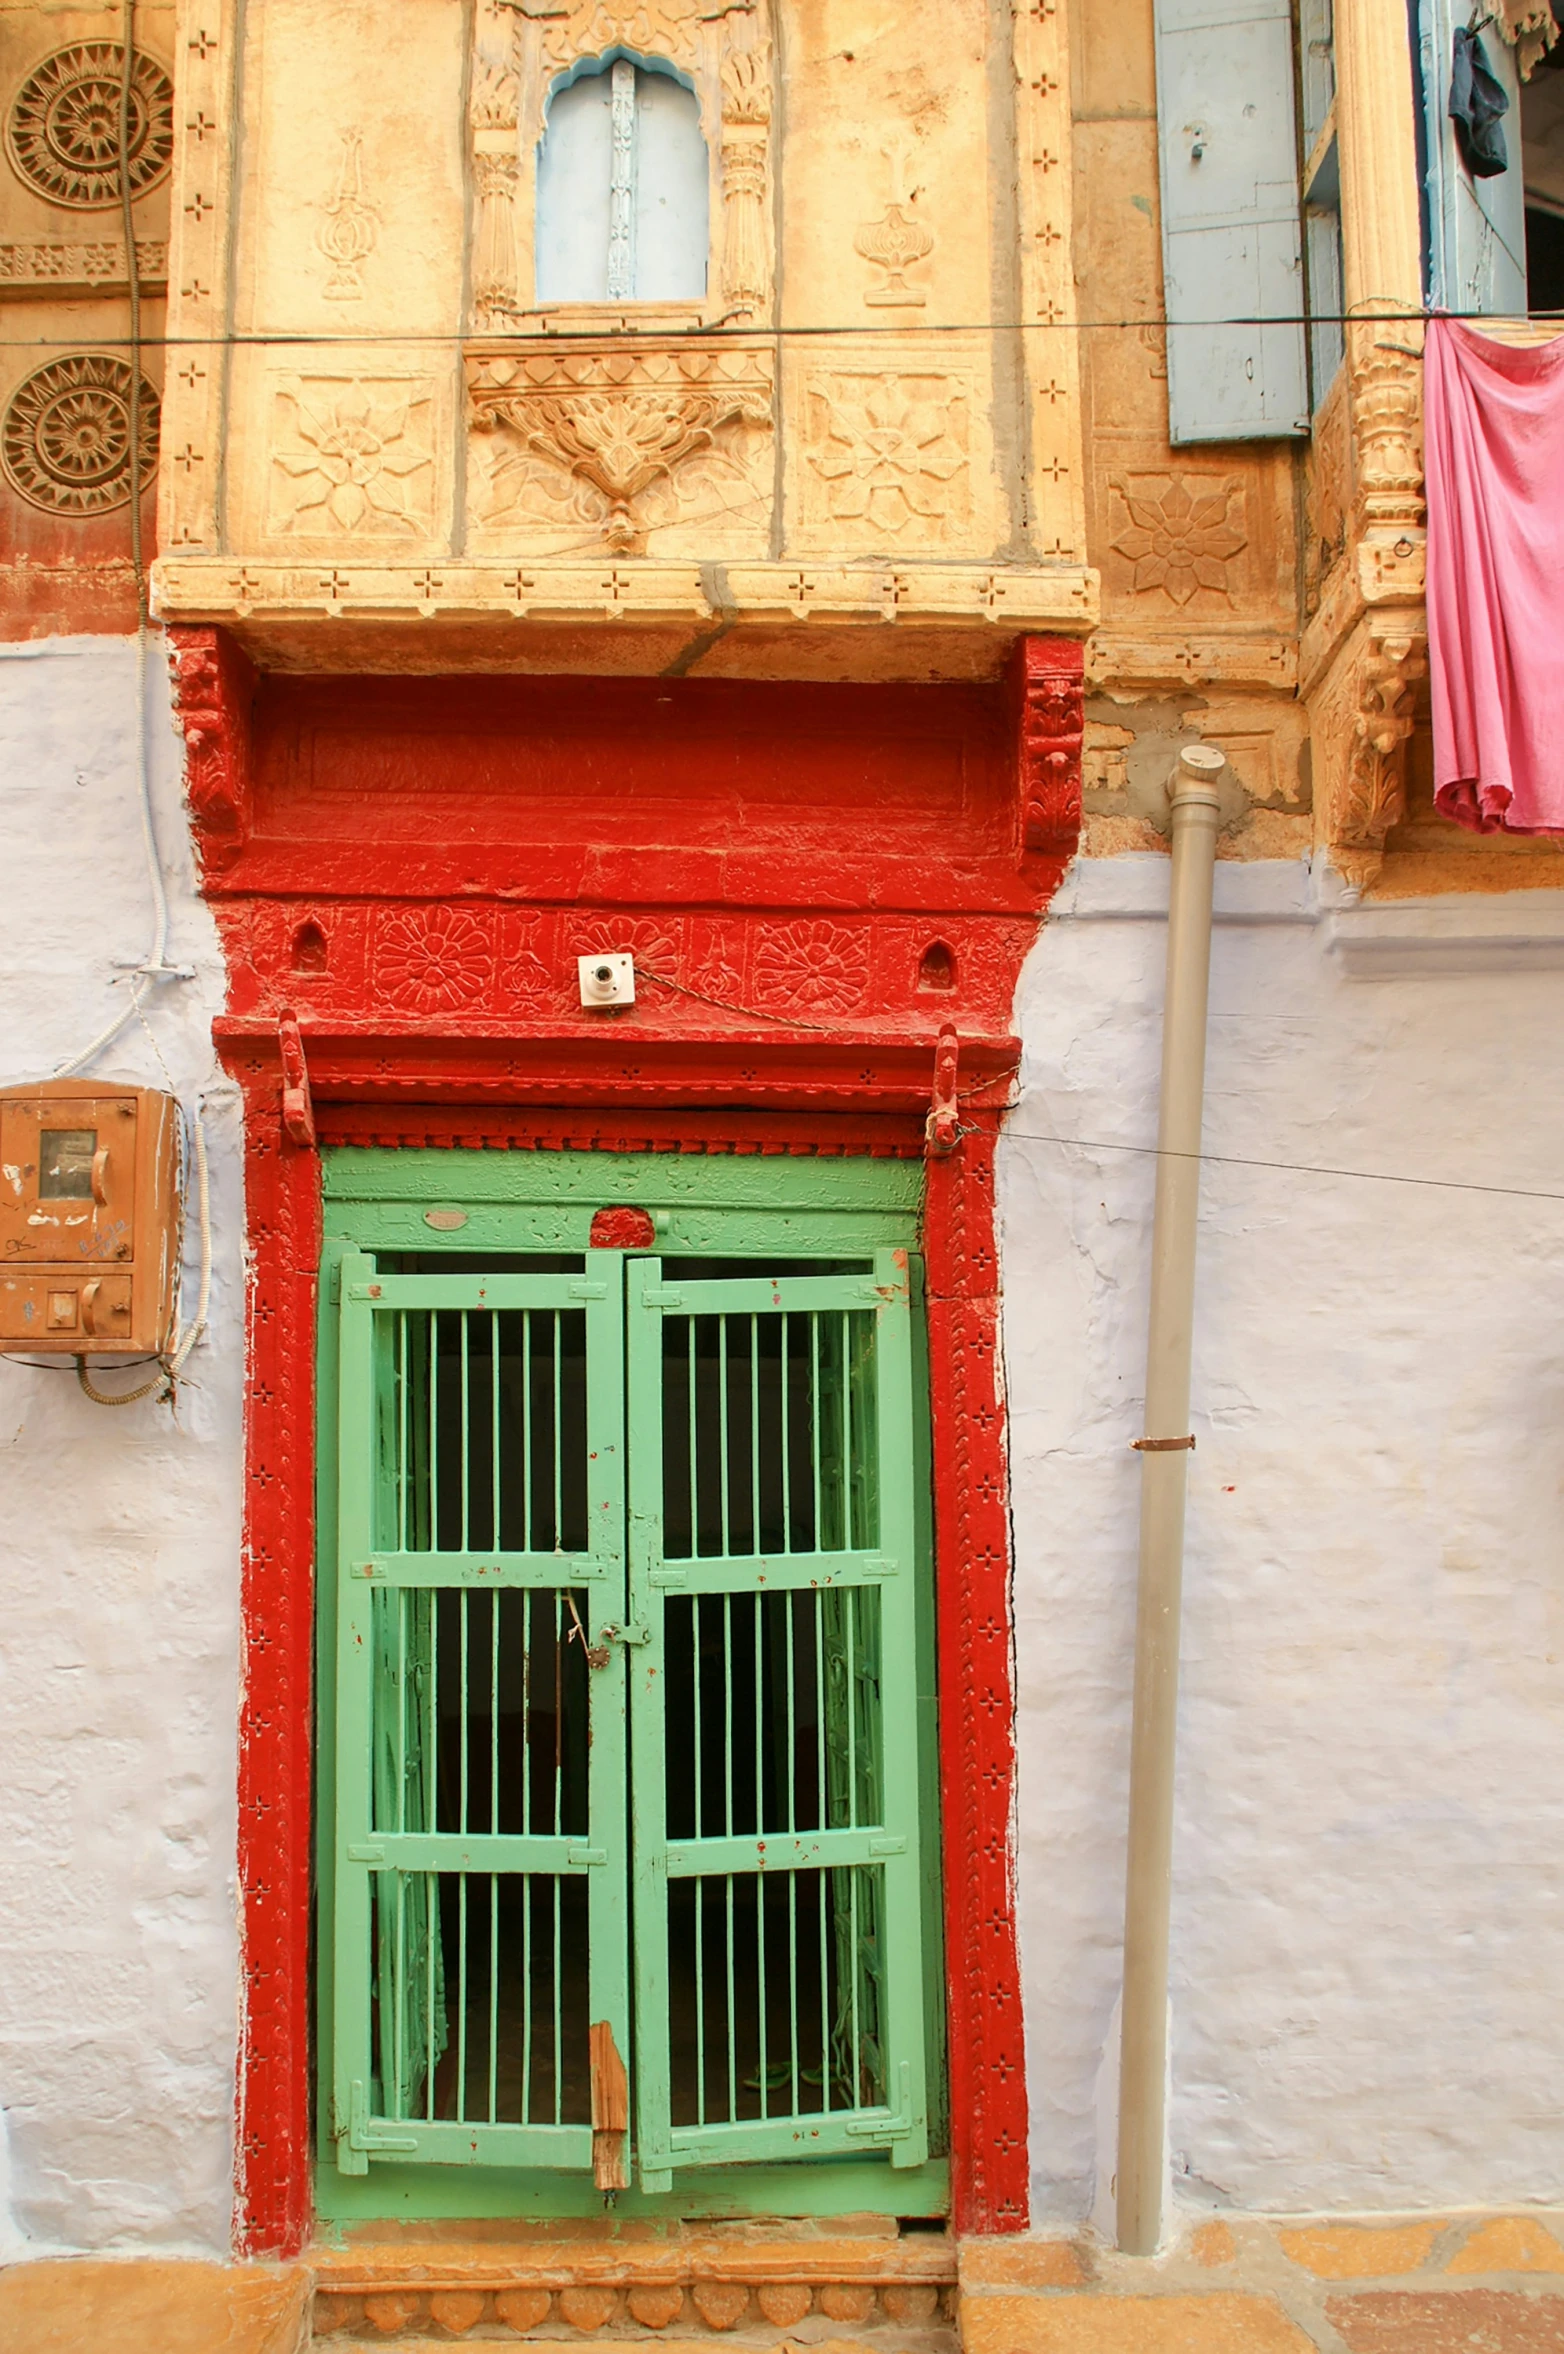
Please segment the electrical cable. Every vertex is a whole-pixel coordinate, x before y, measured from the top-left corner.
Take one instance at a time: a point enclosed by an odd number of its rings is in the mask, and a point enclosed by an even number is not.
[[[999,1132],[1002,1141],[1044,1144],[1084,1151],[1116,1152],[1156,1159],[1164,1157],[1217,1165],[1269,1170],[1288,1174],[1340,1178],[1537,1201],[1564,1202],[1564,1191],[1511,1186],[1385,1170],[1370,1170],[1210,1152],[1186,1153],[1120,1141],[1062,1136],[1008,1125]]]
[[[1064,333],[1204,331],[1215,329],[1382,325],[1413,329],[1439,319],[1476,323],[1519,324],[1512,315],[1441,308],[1246,314],[1171,321],[1157,314],[1096,319],[1069,318],[920,322],[915,328],[868,321],[861,326],[827,323],[731,328],[718,324],[655,329],[658,345],[732,340],[746,344],[846,338],[855,343],[913,337],[921,344],[933,337]],[[390,347],[449,349],[451,331],[365,330],[353,334],[305,330],[252,332],[227,328],[214,333],[142,336],[142,350],[330,350]],[[589,341],[595,346],[621,337],[629,346],[646,339],[647,330],[631,326],[620,329],[518,327],[501,334],[462,332],[460,341],[471,353],[511,352],[518,341],[542,348]],[[77,349],[73,338],[0,336],[0,344],[13,349]],[[1564,309],[1527,312],[1526,323],[1564,328]],[[1422,356],[1407,346],[1384,346],[1414,358]],[[122,348],[117,338],[102,338],[104,348]]]

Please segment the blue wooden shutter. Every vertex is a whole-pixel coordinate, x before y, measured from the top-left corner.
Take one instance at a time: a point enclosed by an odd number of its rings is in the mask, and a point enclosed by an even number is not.
[[[1476,181],[1461,162],[1448,109],[1456,27],[1473,21],[1469,0],[1420,0],[1418,15],[1427,148],[1430,238],[1429,295],[1434,306],[1464,313],[1514,315],[1526,312],[1525,232],[1519,83],[1514,54],[1489,20],[1480,37],[1490,70],[1508,94],[1511,108],[1501,121],[1510,161],[1504,174]]]
[[[1163,247],[1171,440],[1174,444],[1299,435],[1308,430],[1292,19],[1288,0],[1156,0],[1156,45]]]

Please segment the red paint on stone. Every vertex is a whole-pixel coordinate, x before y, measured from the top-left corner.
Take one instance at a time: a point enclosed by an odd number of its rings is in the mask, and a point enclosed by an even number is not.
[[[283,1133],[278,1014],[294,1008],[320,1142],[503,1149],[922,1155],[939,1027],[959,1033],[959,1149],[928,1164],[925,1224],[936,1543],[953,2220],[962,2233],[1017,2231],[1028,2223],[1024,2050],[1012,1891],[1013,1711],[1007,1498],[992,1175],[1001,1108],[1019,1049],[1008,1024],[1018,970],[1076,837],[1082,650],[1067,641],[1025,641],[1006,686],[898,688],[615,680],[256,678],[220,631],[173,628],[174,679],[191,753],[196,840],[229,961],[229,1005],[217,1041],[246,1098],[250,1274],[240,1798],[244,1974],[236,2234],[246,2252],[294,2252],[309,2233],[309,1894],[315,1315],[320,1222],[319,1159]],[[579,1007],[575,956],[627,948],[637,960],[637,1005],[606,1018]]]
[[[613,1248],[629,1250],[645,1250],[654,1247],[656,1235],[653,1219],[643,1208],[600,1208],[593,1217],[589,1233],[589,1245],[594,1248]]]

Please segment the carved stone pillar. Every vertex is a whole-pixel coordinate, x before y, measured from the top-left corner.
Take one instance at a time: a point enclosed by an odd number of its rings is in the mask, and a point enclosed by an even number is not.
[[[721,148],[724,200],[722,291],[725,308],[735,324],[752,324],[763,312],[769,295],[771,243],[766,213],[769,130],[771,110],[771,68],[769,52],[765,47],[729,53],[722,68],[723,107]]]
[[[475,327],[480,333],[510,326],[520,302],[516,214],[519,167],[517,85],[515,72],[480,56],[475,63],[470,115],[477,216],[473,250],[472,301]]]
[[[1358,891],[1374,882],[1387,835],[1403,813],[1406,749],[1417,719],[1417,685],[1426,672],[1424,499],[1421,442],[1421,245],[1412,72],[1404,0],[1339,0],[1334,27],[1346,309],[1347,459],[1339,489],[1344,545],[1301,648],[1300,670],[1313,741],[1317,842],[1342,880]]]

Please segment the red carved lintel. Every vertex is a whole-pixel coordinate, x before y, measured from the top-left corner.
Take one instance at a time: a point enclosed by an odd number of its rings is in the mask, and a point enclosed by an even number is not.
[[[205,876],[213,877],[232,865],[246,845],[252,820],[251,712],[256,691],[255,673],[245,655],[222,630],[173,625],[167,630],[174,709],[187,748],[186,793]]]
[[[281,1119],[283,1132],[291,1143],[303,1149],[314,1149],[317,1140],[308,1068],[300,1027],[296,1014],[290,1009],[284,1009],[278,1018],[278,1038],[282,1070]]]
[[[1078,641],[1032,636],[1018,639],[1012,661],[1010,681],[1016,736],[1020,855],[1073,856],[1078,846],[1082,819],[1081,757],[1084,728],[1084,650]]]
[[[941,1029],[936,1049],[931,1107],[926,1122],[926,1153],[932,1157],[943,1157],[955,1152],[960,1141],[960,1108],[957,1092],[959,1065],[959,1039],[953,1026],[947,1024]]]

